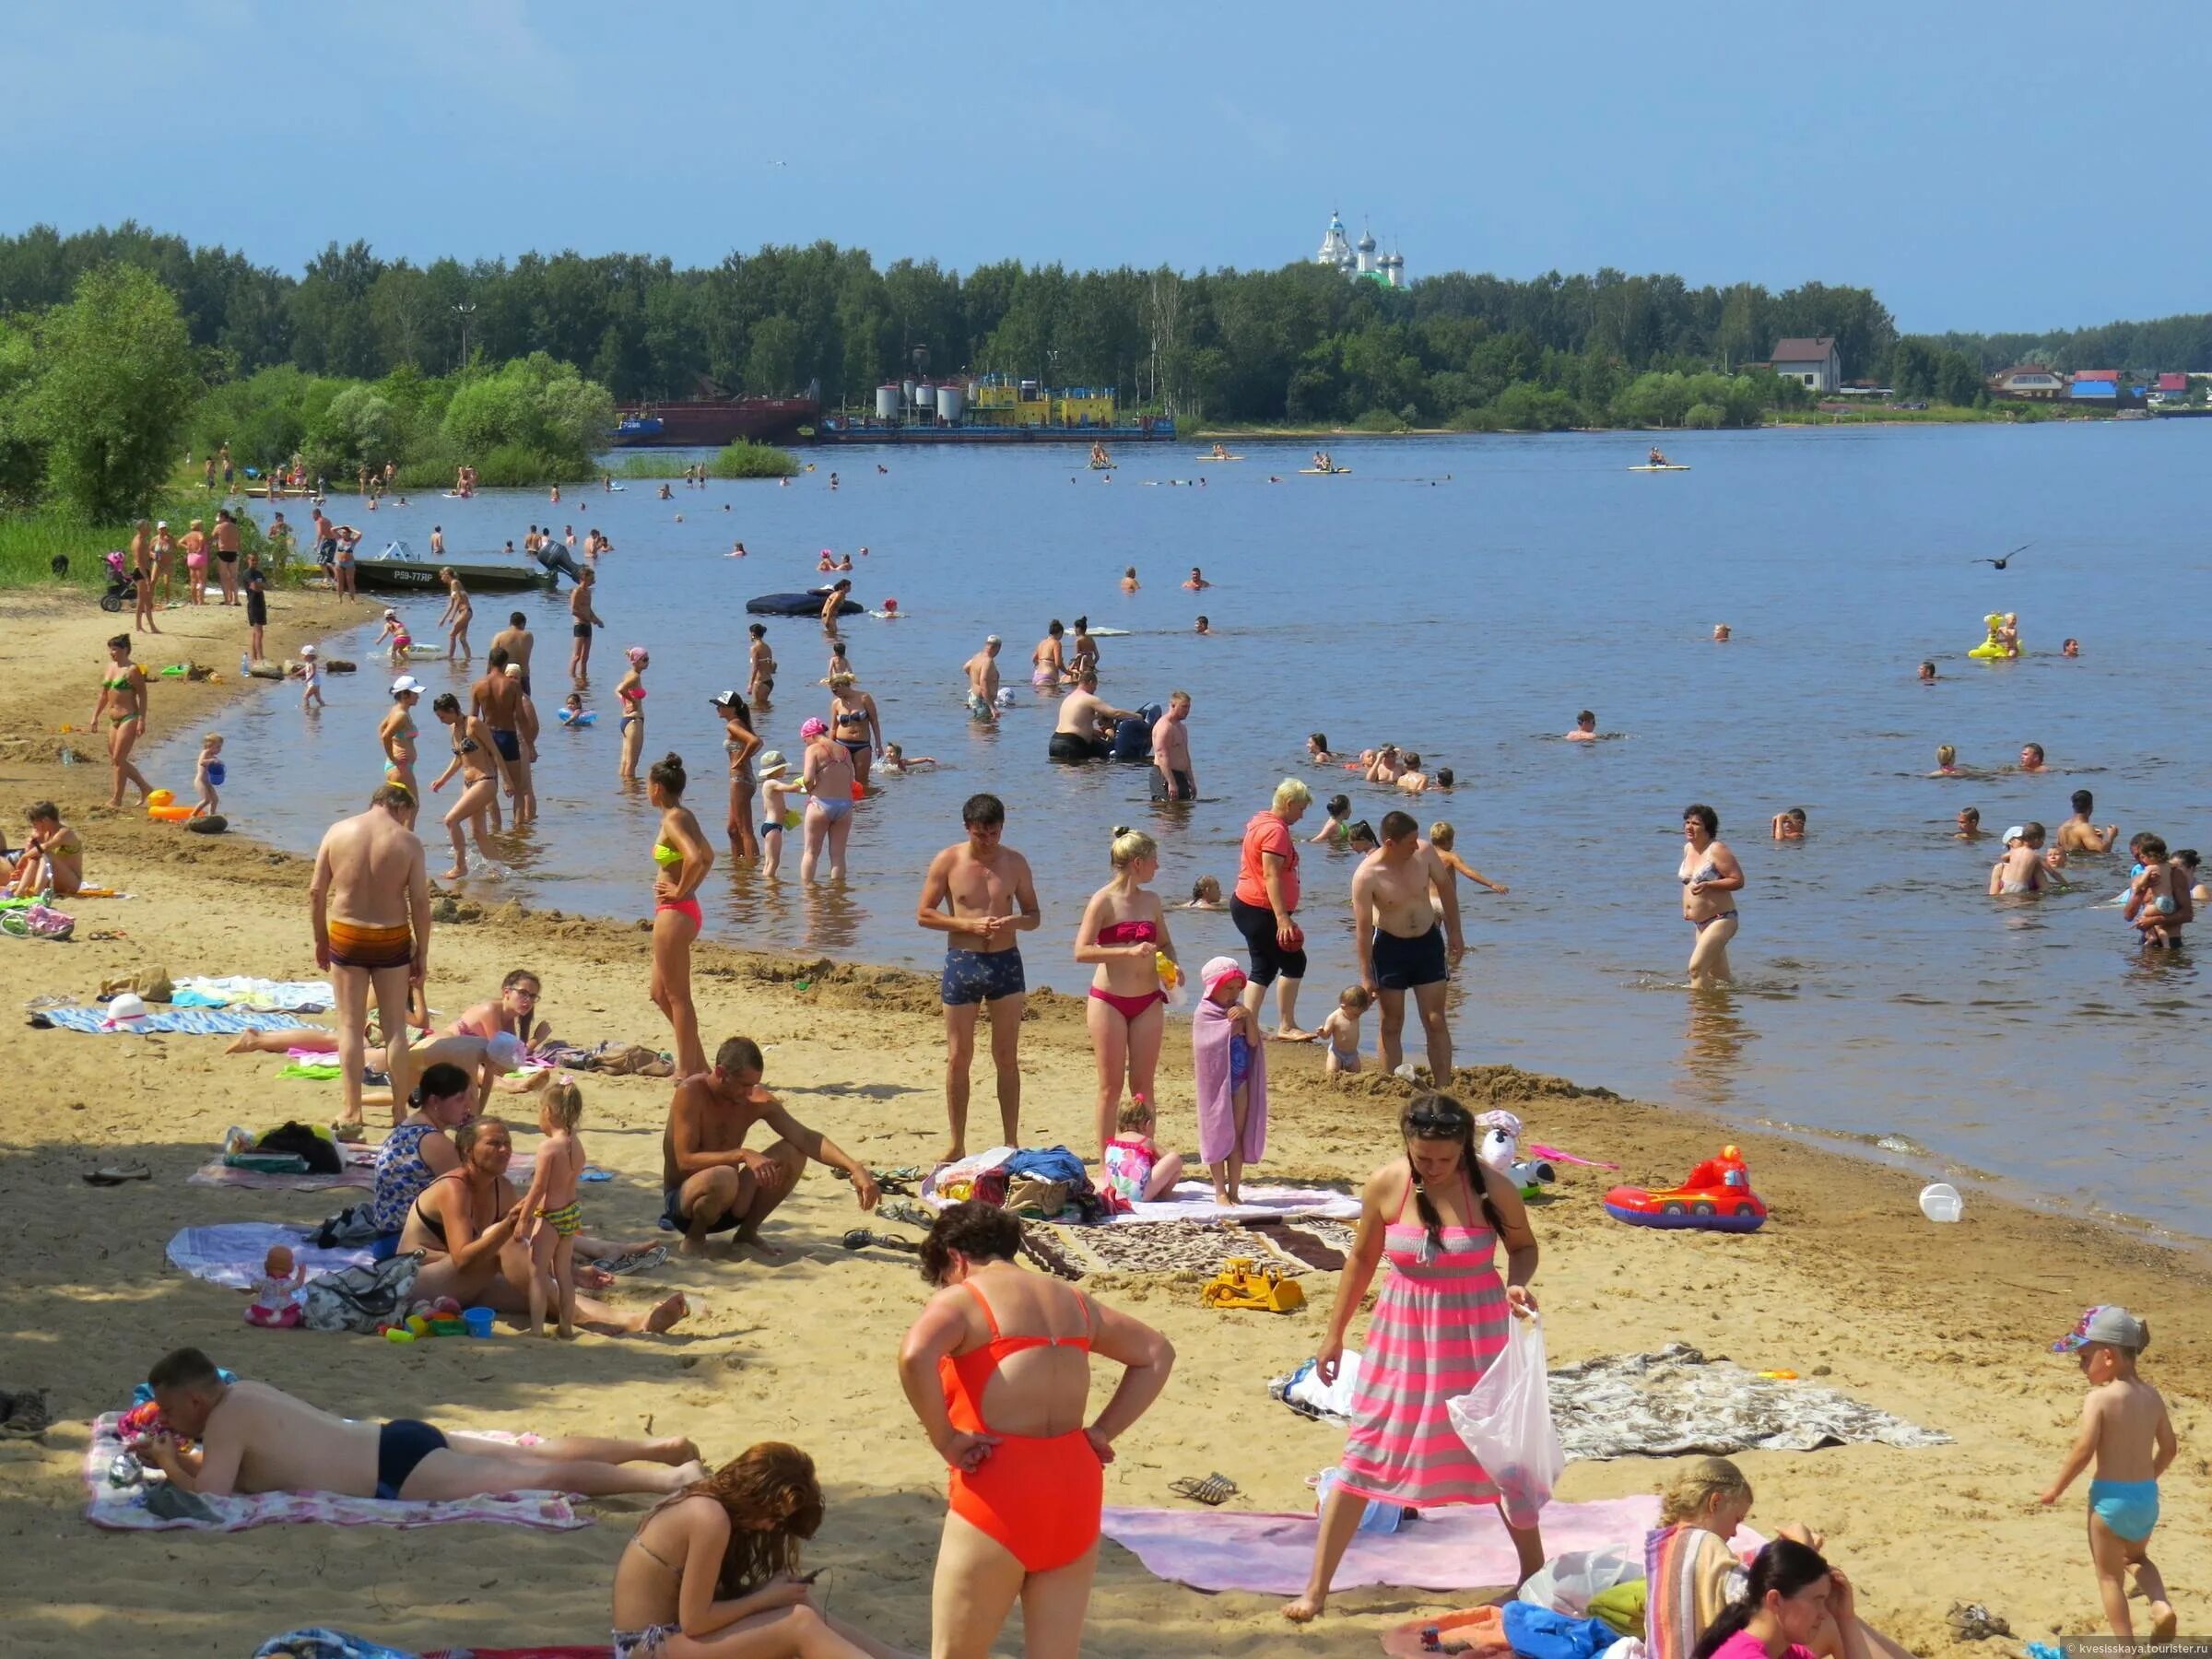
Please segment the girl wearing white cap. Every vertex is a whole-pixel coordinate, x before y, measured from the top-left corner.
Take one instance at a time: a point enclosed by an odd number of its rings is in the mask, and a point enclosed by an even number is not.
[[[419,700],[422,688],[420,683],[409,676],[402,675],[393,682],[391,692],[393,705],[379,725],[379,739],[385,759],[384,772],[386,781],[403,785],[419,801],[419,788],[415,773],[418,732],[411,712]]]
[[[406,624],[396,610],[388,608],[384,611],[381,631],[372,644],[372,649],[389,642],[391,665],[395,668],[403,667],[408,660],[412,641]]]

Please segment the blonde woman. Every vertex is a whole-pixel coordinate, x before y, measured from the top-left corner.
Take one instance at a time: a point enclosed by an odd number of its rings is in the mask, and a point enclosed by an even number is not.
[[[1159,897],[1147,887],[1158,872],[1158,847],[1151,835],[1117,826],[1109,847],[1113,877],[1088,899],[1075,942],[1075,960],[1095,969],[1085,1007],[1098,1073],[1098,1124],[1100,1153],[1115,1136],[1124,1080],[1135,1097],[1150,1103],[1164,1027],[1164,996],[1159,969],[1159,959],[1177,960]]]
[[[642,647],[633,646],[626,650],[627,669],[615,687],[615,696],[620,710],[618,781],[625,783],[634,783],[644,735],[643,702],[648,693],[642,680],[643,670],[650,665],[650,655]]]
[[[464,666],[474,660],[466,633],[473,616],[473,604],[462,582],[451,568],[441,571],[441,579],[447,583],[449,598],[439,620],[439,625],[449,629],[448,664],[457,661]]]
[[[156,575],[154,544],[149,522],[142,519],[136,524],[128,549],[129,566],[134,582],[135,600],[134,631],[162,632],[153,619],[153,585]]]

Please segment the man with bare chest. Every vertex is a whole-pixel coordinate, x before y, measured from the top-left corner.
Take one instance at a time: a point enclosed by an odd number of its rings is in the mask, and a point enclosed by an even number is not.
[[[1026,981],[1017,935],[1040,925],[1041,918],[1029,864],[1020,853],[1002,844],[1006,808],[995,795],[979,793],[962,807],[968,839],[937,853],[928,869],[917,909],[918,925],[947,935],[947,959],[940,982],[947,1040],[946,1091],[950,1136],[942,1162],[963,1158],[978,1012],[989,1005],[992,1051],[1005,1146],[1018,1146],[1021,1080],[1018,1065],[1019,1025],[1026,1002]]]
[[[1360,862],[1351,883],[1354,930],[1361,982],[1380,1004],[1380,1052],[1383,1071],[1394,1072],[1400,1065],[1406,994],[1412,992],[1424,1031],[1433,1088],[1450,1088],[1453,1049],[1444,1009],[1451,964],[1464,953],[1454,877],[1431,847],[1420,841],[1417,823],[1408,814],[1393,810],[1381,820],[1382,843]]]
[[[863,1211],[873,1210],[879,1192],[869,1171],[820,1134],[797,1122],[762,1085],[765,1060],[757,1043],[741,1036],[723,1041],[710,1071],[677,1084],[664,1136],[664,1224],[682,1233],[685,1254],[704,1254],[709,1234],[735,1230],[734,1245],[749,1244],[772,1256],[782,1253],[759,1237],[759,1225],[790,1194],[809,1159],[841,1171],[851,1180]],[[755,1124],[763,1124],[779,1137],[759,1152],[743,1146]]]
[[[495,643],[488,655],[487,674],[471,687],[472,707],[488,727],[506,793],[514,808],[514,822],[518,827],[535,816],[525,750],[526,697],[521,675],[516,671],[506,650]]]
[[[531,664],[535,640],[528,627],[526,614],[519,610],[511,613],[509,626],[495,635],[490,642],[492,650],[504,653],[508,662],[518,666],[521,693],[526,697],[532,694]]]
[[[326,832],[319,848],[310,892],[311,923],[318,965],[329,973],[335,1001],[342,1101],[340,1138],[360,1139],[363,1062],[369,1004],[373,996],[388,1051],[395,1124],[404,1116],[412,1077],[407,1053],[409,990],[425,982],[431,921],[424,848],[406,824],[417,805],[413,793],[394,782],[378,788],[367,811],[339,821]]]

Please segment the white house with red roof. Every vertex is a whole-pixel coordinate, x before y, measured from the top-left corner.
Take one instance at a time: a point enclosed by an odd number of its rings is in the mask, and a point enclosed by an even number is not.
[[[1776,342],[1769,364],[1775,374],[1796,381],[1810,390],[1822,393],[1835,391],[1841,383],[1841,363],[1833,336],[1783,338]]]

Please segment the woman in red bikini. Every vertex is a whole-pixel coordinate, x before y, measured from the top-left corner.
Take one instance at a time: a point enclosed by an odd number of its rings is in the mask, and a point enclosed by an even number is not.
[[[648,793],[651,803],[664,814],[653,853],[655,868],[651,998],[671,1022],[677,1079],[698,1076],[708,1069],[691,992],[691,947],[704,922],[696,893],[712,865],[713,853],[691,812],[681,805],[688,780],[681,759],[672,752],[648,769]]]
[[[1149,834],[1116,826],[1110,850],[1114,877],[1088,901],[1076,941],[1075,960],[1096,968],[1086,1007],[1099,1079],[1097,1105],[1100,1154],[1115,1136],[1124,1077],[1135,1097],[1150,1102],[1164,1026],[1164,998],[1158,959],[1176,960],[1159,898],[1146,886],[1158,874],[1158,847]]]
[[[1171,1343],[1151,1327],[1095,1302],[1067,1284],[1020,1269],[1021,1223],[999,1207],[962,1201],[939,1215],[920,1252],[924,1278],[941,1288],[903,1340],[898,1365],[907,1398],[950,1471],[949,1501],[932,1591],[935,1659],[984,1659],[1018,1596],[1023,1609],[1026,1653],[1040,1657],[1077,1654],[1096,1563],[1105,1464],[1113,1460],[1112,1442],[1147,1409],[1166,1385],[1174,1357]],[[1084,1427],[1093,1354],[1124,1365],[1121,1382],[1094,1421]]]

